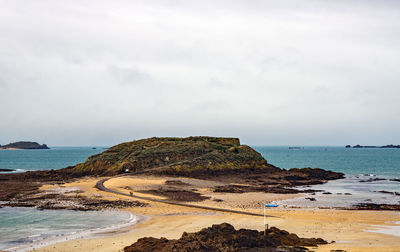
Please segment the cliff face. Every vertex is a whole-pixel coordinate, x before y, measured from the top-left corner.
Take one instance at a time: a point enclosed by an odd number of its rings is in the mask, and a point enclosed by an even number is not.
[[[174,175],[184,175],[189,176],[197,174],[214,173],[227,170],[258,169],[280,169],[271,165],[257,152],[250,147],[245,145],[240,145],[239,139],[235,138],[199,137],[177,138],[154,138],[146,139],[123,143],[112,147],[102,153],[92,156],[85,162],[68,169],[78,173],[92,175],[113,175],[128,172],[135,172],[144,171]]]
[[[49,147],[45,144],[43,144],[41,145],[36,142],[22,141],[18,141],[20,142],[16,142],[1,146],[0,145],[0,149],[49,149]]]

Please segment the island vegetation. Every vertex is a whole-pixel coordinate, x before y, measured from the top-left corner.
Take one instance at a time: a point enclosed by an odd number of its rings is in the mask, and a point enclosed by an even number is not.
[[[28,150],[35,149],[49,149],[49,147],[45,144],[40,144],[36,142],[24,141],[18,141],[20,142],[16,142],[10,143],[6,145],[0,146],[0,149],[24,149]]]

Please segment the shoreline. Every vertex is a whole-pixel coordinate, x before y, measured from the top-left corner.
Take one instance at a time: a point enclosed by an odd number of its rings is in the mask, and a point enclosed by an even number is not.
[[[35,250],[60,243],[67,242],[79,239],[94,239],[106,237],[111,237],[123,233],[132,232],[133,227],[149,219],[150,217],[138,214],[135,214],[128,210],[106,210],[104,211],[117,212],[126,212],[130,214],[130,217],[127,222],[104,227],[90,229],[78,231],[74,231],[69,233],[64,234],[52,235],[48,237],[37,240],[33,240],[29,242],[21,244],[20,245],[4,249],[3,251],[23,252]]]
[[[89,235],[83,236],[76,235],[70,239],[60,238],[34,248],[27,246],[24,251],[34,250],[38,251],[117,251],[145,236],[149,236],[157,238],[164,237],[171,239],[179,238],[183,232],[196,232],[203,228],[224,222],[230,223],[237,228],[246,228],[262,231],[262,217],[256,216],[245,216],[235,213],[218,213],[205,209],[196,209],[185,206],[175,206],[153,201],[139,200],[150,205],[142,207],[133,207],[121,209],[145,218],[131,226],[126,232],[119,228],[94,236]],[[326,249],[351,249],[351,251],[380,251],[381,247],[386,251],[394,251],[393,247],[400,247],[400,239],[390,234],[384,234],[385,230],[397,230],[396,222],[400,221],[400,215],[393,211],[361,211],[332,209],[285,207],[281,205],[278,209],[268,210],[267,214],[274,215],[279,218],[266,218],[269,224],[296,234],[302,237],[320,237],[329,241],[336,241],[336,243],[321,246],[315,251],[330,251]],[[45,184],[39,190],[43,192],[64,192],[72,191],[82,196],[89,198],[115,201],[120,200],[129,201],[134,200],[128,194],[133,190],[135,195],[167,200],[167,196],[149,194],[149,189],[165,185],[167,181],[179,182],[186,190],[189,183],[196,191],[210,198],[193,204],[210,207],[225,208],[262,214],[262,202],[291,200],[309,196],[303,193],[291,194],[278,194],[258,192],[232,193],[214,192],[209,188],[222,183],[220,182],[180,177],[141,176],[113,177],[105,183],[106,187],[122,192],[128,195],[118,195],[113,193],[101,191],[93,187],[102,178],[87,177],[63,184]],[[368,243],[367,247],[361,247]]]
[[[267,224],[295,233],[302,237],[320,237],[326,240],[336,242],[326,245],[320,246],[314,251],[329,251],[333,249],[343,249],[353,251],[393,251],[400,246],[400,240],[396,236],[374,232],[380,229],[389,229],[394,226],[390,224],[400,220],[399,212],[383,211],[362,211],[327,209],[280,208],[268,210],[268,214],[273,215],[279,218],[267,218]],[[160,203],[143,201],[151,205],[147,207],[138,207],[125,209],[134,213],[150,217],[142,222],[135,225],[130,232],[97,238],[78,239],[54,244],[49,246],[36,249],[37,252],[62,251],[118,251],[144,237],[149,236],[157,238],[164,237],[171,239],[179,238],[183,232],[196,232],[203,228],[224,222],[230,223],[237,228],[255,229],[261,231],[263,227],[263,218],[256,216],[247,216],[231,213],[216,213],[211,211],[181,206],[173,206]],[[236,194],[222,193],[214,193],[213,196],[222,198],[223,202],[216,202],[211,199],[197,203],[214,206],[224,205],[233,209],[245,209],[257,213],[262,213],[262,209],[256,202],[270,200],[276,200],[283,197],[299,197],[300,195],[292,195],[253,193]],[[143,188],[164,183],[167,178],[153,177],[134,177],[132,182],[129,178],[115,178],[107,182],[107,187],[128,191],[127,186],[137,185],[137,189]],[[127,200],[130,196],[117,195],[107,192],[103,192],[93,188],[98,179],[87,178],[63,185],[67,187],[79,187],[87,197],[103,197],[111,200]],[[201,193],[207,194],[204,190],[200,188]],[[141,192],[137,195],[146,195]]]

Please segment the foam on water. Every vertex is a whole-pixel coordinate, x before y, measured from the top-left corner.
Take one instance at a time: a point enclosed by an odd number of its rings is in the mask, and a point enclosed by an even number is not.
[[[396,222],[391,225],[372,225],[372,227],[371,229],[367,229],[366,231],[378,233],[385,234],[389,235],[398,236],[400,237],[400,222]]]
[[[128,212],[116,211],[93,211],[87,212],[64,210],[39,210],[32,208],[12,208],[6,207],[0,209],[0,243],[0,249],[8,251],[27,251],[54,243],[62,241],[92,236],[97,236],[133,225],[138,221],[138,217]]]

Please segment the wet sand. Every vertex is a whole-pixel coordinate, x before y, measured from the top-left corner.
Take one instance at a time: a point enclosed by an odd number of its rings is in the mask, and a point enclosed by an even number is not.
[[[329,251],[335,249],[341,249],[349,251],[400,251],[400,240],[398,236],[369,232],[382,226],[395,226],[395,222],[400,221],[400,216],[399,212],[379,211],[353,211],[322,209],[297,209],[280,207],[276,209],[269,209],[268,213],[277,217],[266,219],[269,224],[296,234],[302,237],[320,237],[334,243],[321,246],[312,250],[319,251]],[[50,245],[33,251],[122,251],[123,247],[130,245],[140,238],[145,236],[175,238],[179,238],[183,232],[194,232],[206,227],[224,222],[228,222],[237,228],[263,229],[263,217],[226,213],[217,213],[210,211],[180,206],[174,206],[156,202],[142,201],[150,204],[148,207],[139,207],[124,209],[135,214],[145,215],[149,218],[128,230],[114,233],[109,236],[99,238],[77,239]],[[189,184],[203,194],[211,198],[195,204],[261,213],[263,212],[262,206],[264,202],[299,197],[299,194],[282,194],[248,193],[237,194],[229,193],[214,193],[208,188],[220,182],[213,182],[182,178],[172,178]],[[123,177],[111,179],[104,184],[108,187],[124,192],[132,191],[138,195],[153,197],[157,196],[137,192],[163,185],[170,178],[148,177]],[[96,190],[94,186],[99,179],[89,178],[62,185],[66,188],[72,187],[80,189],[85,196],[114,200],[122,199],[126,200],[130,198]],[[40,189],[45,190],[57,187],[53,185],[46,185]]]

